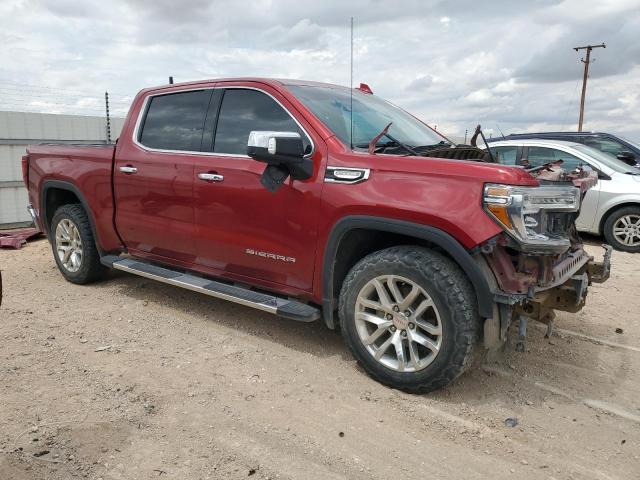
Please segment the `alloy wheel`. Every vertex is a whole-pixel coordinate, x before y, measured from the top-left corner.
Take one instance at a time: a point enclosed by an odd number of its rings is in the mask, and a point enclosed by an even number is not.
[[[72,273],[77,272],[80,268],[82,263],[83,253],[82,242],[79,230],[73,221],[65,218],[58,223],[55,234],[55,241],[56,251],[60,262],[67,271]]]
[[[422,287],[412,280],[396,275],[383,275],[374,278],[364,285],[357,297],[355,308],[355,324],[358,335],[365,348],[374,359],[386,367],[399,372],[414,372],[424,369],[434,361],[441,347],[443,334],[440,314],[431,297]]]
[[[640,215],[629,214],[621,217],[617,220],[613,226],[613,234],[617,241],[626,246],[640,246]]]

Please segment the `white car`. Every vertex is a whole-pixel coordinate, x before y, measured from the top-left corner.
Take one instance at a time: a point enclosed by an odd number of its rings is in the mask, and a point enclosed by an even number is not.
[[[498,163],[517,166],[528,165],[535,167],[554,161],[563,160],[563,168],[571,170],[580,165],[594,169],[599,172],[599,181],[595,187],[587,191],[576,223],[578,230],[605,236],[606,241],[616,249],[631,252],[640,252],[640,170],[598,150],[576,143],[563,141],[536,139],[494,141],[489,144],[494,158]]]

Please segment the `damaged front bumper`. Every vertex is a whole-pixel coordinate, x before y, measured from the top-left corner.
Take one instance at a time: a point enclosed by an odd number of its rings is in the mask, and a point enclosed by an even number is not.
[[[588,272],[590,283],[603,283],[610,278],[611,258],[613,248],[609,245],[604,244],[603,247],[605,251],[602,262],[597,262],[591,261],[588,266]]]
[[[494,296],[497,311],[494,319],[485,323],[485,343],[491,343],[488,328],[494,332],[493,337],[498,337],[501,343],[505,341],[508,328],[515,318],[521,318],[521,323],[528,318],[548,325],[552,323],[555,317],[555,311],[577,312],[584,307],[588,288],[592,283],[604,283],[610,276],[612,247],[608,245],[603,245],[604,253],[602,261],[596,262],[593,257],[581,248],[567,254],[564,258],[553,265],[548,265],[553,259],[542,257],[520,258],[520,265],[514,266],[512,259],[502,249],[496,249],[486,258],[500,284]]]
[[[587,190],[597,184],[598,177],[596,171],[579,168],[568,172],[561,168],[560,163],[550,164],[527,170],[540,183],[537,187],[485,184],[483,202],[485,210],[502,228],[504,233],[488,240],[478,247],[483,259],[478,262],[491,270],[487,275],[494,288],[494,315],[484,323],[485,345],[490,349],[505,344],[507,330],[514,319],[519,319],[519,348],[523,349],[527,318],[548,324],[550,329],[557,311],[576,312],[584,308],[588,287],[593,283],[602,283],[610,277],[611,247],[605,244],[603,260],[597,263],[585,250],[576,229],[575,220],[579,214],[581,202]]]

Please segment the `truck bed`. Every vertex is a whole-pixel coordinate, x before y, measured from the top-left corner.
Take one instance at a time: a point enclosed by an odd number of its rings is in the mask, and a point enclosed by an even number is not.
[[[28,162],[28,175],[26,179],[30,203],[35,207],[42,229],[47,233],[49,222],[55,212],[50,208],[42,208],[43,200],[51,195],[56,195],[56,188],[62,186],[71,187],[78,199],[90,212],[94,222],[94,230],[101,250],[108,251],[117,248],[121,245],[113,223],[115,209],[112,186],[112,176],[115,145],[96,144],[92,145],[80,144],[76,145],[64,144],[40,144],[27,146]]]

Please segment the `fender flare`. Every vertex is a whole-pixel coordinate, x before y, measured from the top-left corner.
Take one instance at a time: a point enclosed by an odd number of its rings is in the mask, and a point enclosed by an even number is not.
[[[87,214],[92,231],[96,247],[100,255],[104,254],[99,244],[93,214],[84,196],[78,188],[73,184],[69,182],[58,180],[45,180],[42,186],[40,198],[40,217],[45,235],[50,239],[49,225],[47,221],[47,206],[46,201],[48,189],[49,190],[53,188],[68,191],[74,194],[79,200],[82,206]]]
[[[483,318],[491,318],[493,314],[493,294],[485,275],[471,255],[455,238],[442,230],[434,227],[400,220],[369,216],[348,216],[341,219],[333,226],[326,245],[323,263],[323,275],[322,280],[323,294],[322,305],[323,317],[329,328],[335,328],[334,315],[336,304],[336,299],[333,294],[334,276],[334,263],[341,240],[348,231],[355,229],[365,229],[399,234],[425,240],[441,248],[454,260],[467,276],[473,285],[477,298],[479,314]]]

